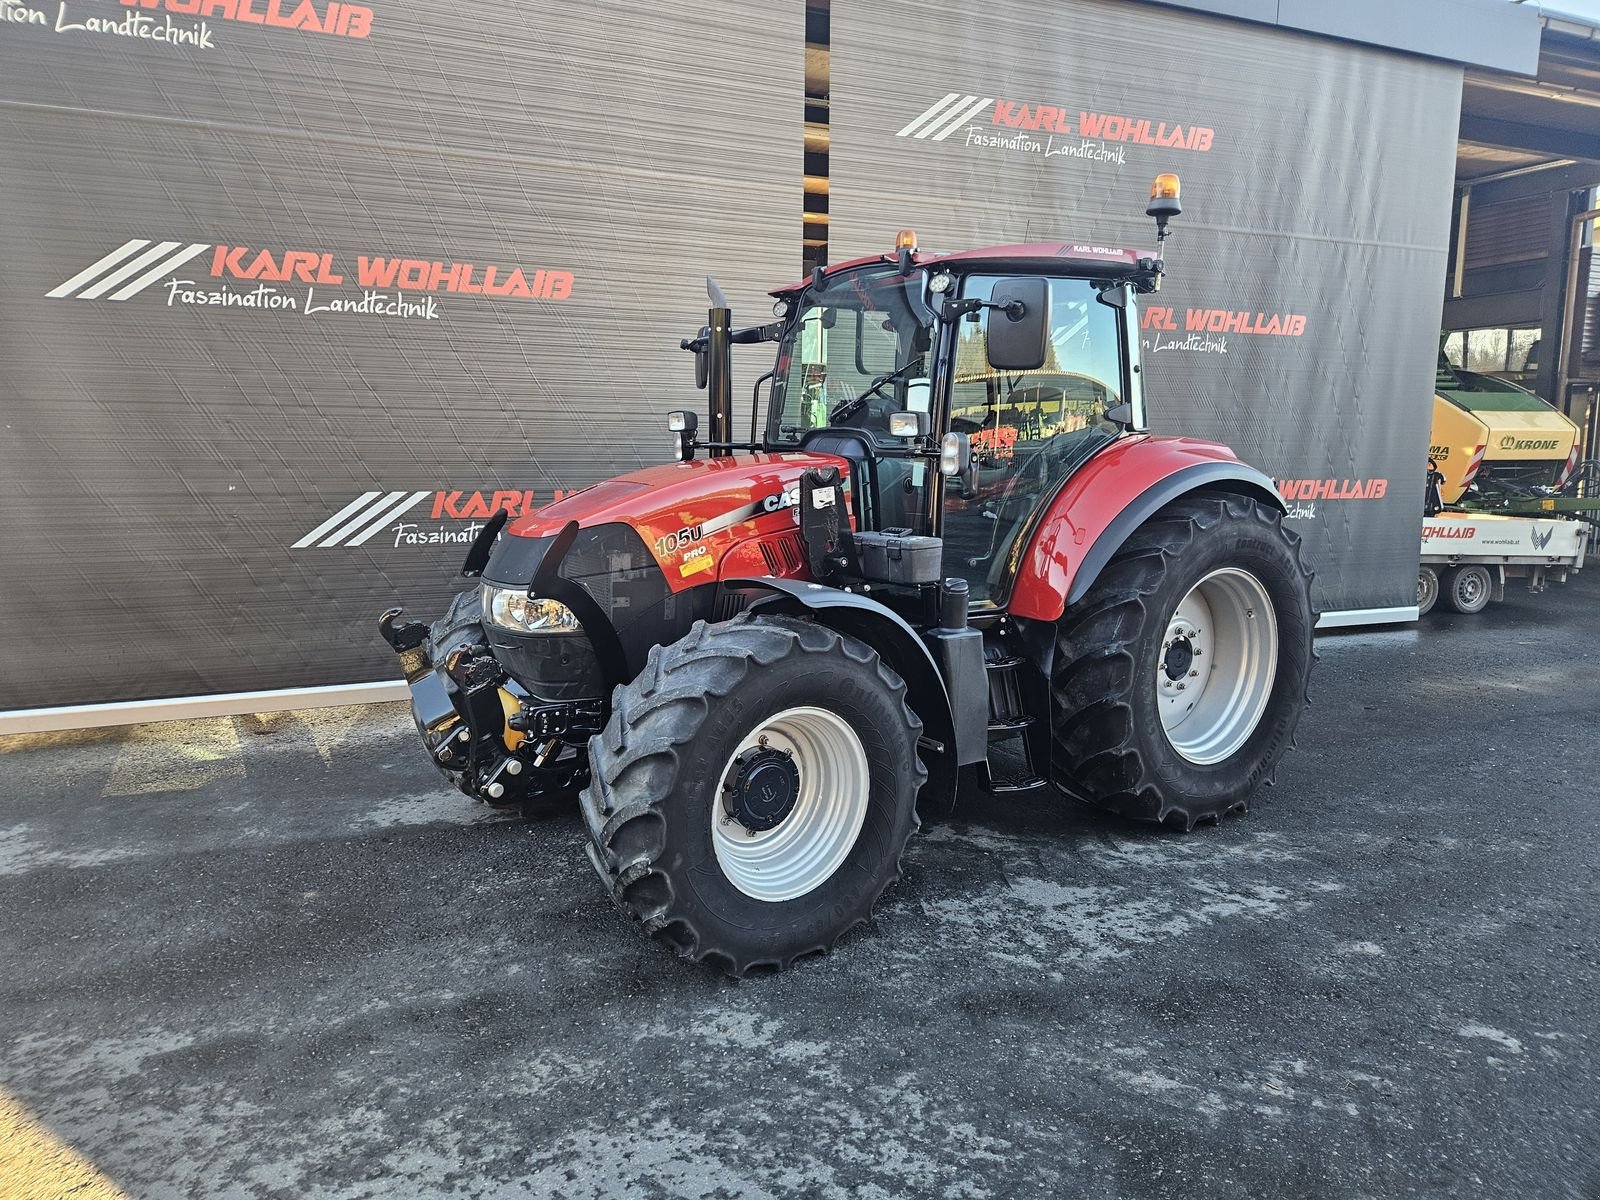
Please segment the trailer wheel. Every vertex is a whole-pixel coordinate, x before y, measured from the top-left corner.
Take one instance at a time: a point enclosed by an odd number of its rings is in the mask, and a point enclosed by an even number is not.
[[[614,692],[611,718],[602,734],[589,741],[593,778],[579,801],[591,839],[588,854],[615,901],[649,933],[683,955],[741,977],[753,968],[785,969],[796,957],[828,950],[841,935],[865,921],[884,890],[899,877],[901,855],[918,822],[914,804],[928,773],[916,754],[922,725],[906,702],[906,685],[868,645],[813,622],[785,617],[738,617],[720,624],[697,623],[681,641],[652,649],[642,674]]]
[[[1432,567],[1423,565],[1419,569],[1417,596],[1418,618],[1426,615],[1436,605],[1440,592],[1440,582],[1438,574]]]
[[[1131,536],[1081,599],[1059,621],[1053,672],[1053,776],[1061,790],[1132,818],[1191,826],[1245,806],[1254,789],[1271,780],[1306,705],[1315,618],[1310,596],[1311,573],[1301,562],[1298,536],[1283,526],[1277,509],[1239,496],[1187,497],[1165,508]]]
[[[1466,564],[1452,568],[1446,572],[1441,582],[1441,591],[1449,607],[1459,613],[1470,615],[1477,614],[1487,607],[1493,592],[1493,582],[1487,567],[1480,564]]]

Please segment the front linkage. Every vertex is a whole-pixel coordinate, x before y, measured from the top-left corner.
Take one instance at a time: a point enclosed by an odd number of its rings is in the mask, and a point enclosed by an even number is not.
[[[482,631],[474,592],[461,594],[444,617],[430,627],[418,621],[401,621],[402,608],[387,609],[379,619],[379,632],[399,657],[412,694],[414,722],[434,762],[466,794],[496,807],[531,811],[566,805],[589,780],[588,739],[604,728],[604,705],[596,699],[547,704],[527,695],[495,659],[487,645],[473,638]]]

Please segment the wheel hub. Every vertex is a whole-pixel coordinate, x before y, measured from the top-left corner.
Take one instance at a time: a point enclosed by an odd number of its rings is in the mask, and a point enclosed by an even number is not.
[[[738,756],[734,763],[734,771],[725,786],[725,803],[729,817],[752,833],[764,832],[781,824],[793,810],[800,795],[800,776],[791,754],[763,745]]]
[[[1186,678],[1194,662],[1195,656],[1195,648],[1193,642],[1186,636],[1179,636],[1168,644],[1163,656],[1163,668],[1168,680],[1175,681]]]
[[[1237,750],[1254,731],[1270,699],[1278,658],[1278,632],[1270,598],[1260,580],[1238,568],[1221,568],[1200,579],[1180,601],[1167,626],[1156,665],[1155,690],[1162,727],[1173,750],[1193,764],[1206,765],[1222,761]]]

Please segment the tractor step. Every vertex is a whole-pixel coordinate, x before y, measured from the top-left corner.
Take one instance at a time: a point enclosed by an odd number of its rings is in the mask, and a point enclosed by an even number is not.
[[[993,794],[1002,795],[1031,791],[1037,788],[1045,786],[1046,780],[1035,776],[1023,779],[1006,781],[992,781],[988,790]]]
[[[1006,655],[1000,648],[991,646],[987,649],[985,665],[989,688],[989,708],[988,737],[991,742],[1002,740],[1019,735],[1033,724],[1033,718],[1027,714],[1021,692],[1021,682],[1015,671],[1024,663],[1020,657]]]
[[[1034,718],[1024,716],[1013,720],[1005,721],[991,721],[988,726],[988,734],[991,741],[1005,739],[1020,733],[1034,724]]]

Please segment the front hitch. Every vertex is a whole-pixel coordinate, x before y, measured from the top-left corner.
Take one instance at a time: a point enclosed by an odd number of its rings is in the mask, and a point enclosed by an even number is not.
[[[466,794],[496,807],[521,808],[537,802],[546,795],[571,792],[588,782],[587,739],[601,730],[605,711],[600,701],[547,704],[528,696],[508,675],[485,643],[449,638],[441,661],[435,662],[429,627],[418,621],[402,621],[403,610],[394,607],[379,616],[379,632],[401,660],[411,694],[413,717],[433,762]],[[562,753],[573,746],[577,753]]]

